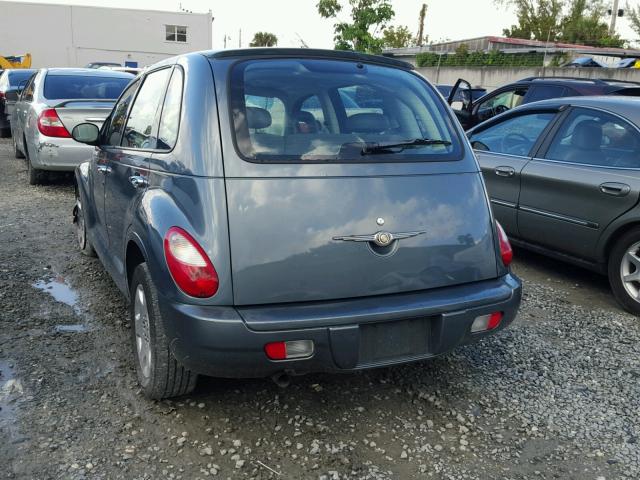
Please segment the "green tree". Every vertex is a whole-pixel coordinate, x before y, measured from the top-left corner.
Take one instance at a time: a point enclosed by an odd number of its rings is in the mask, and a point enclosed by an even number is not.
[[[337,19],[338,15],[344,9],[343,0],[318,0],[317,7],[319,14],[324,18],[336,18],[337,22],[334,26],[335,37],[334,35],[335,48],[339,50],[353,50],[371,53],[380,53],[384,45],[384,39],[379,34],[395,16],[390,0],[347,0],[350,11],[350,22],[344,22]]]
[[[256,32],[253,39],[250,43],[250,47],[272,47],[277,45],[278,40],[275,34],[267,32]]]
[[[633,6],[627,2],[625,9],[625,15],[628,19],[630,23],[631,28],[633,29],[636,34],[640,36],[640,6]]]
[[[383,43],[385,48],[402,48],[412,46],[416,43],[413,35],[407,26],[400,26],[396,27],[392,26],[387,28],[383,32]]]
[[[497,0],[496,3],[511,6],[516,12],[518,24],[502,31],[506,37],[532,39],[542,41],[559,41],[584,44],[594,46],[622,46],[624,42],[618,35],[610,36],[605,18],[606,6],[602,0]]]
[[[497,3],[510,5],[516,12],[518,24],[503,30],[503,34],[508,37],[515,38],[519,38],[532,39],[544,41],[548,38],[552,41],[556,40],[559,36],[561,28],[562,12],[564,5],[564,0],[498,0]]]

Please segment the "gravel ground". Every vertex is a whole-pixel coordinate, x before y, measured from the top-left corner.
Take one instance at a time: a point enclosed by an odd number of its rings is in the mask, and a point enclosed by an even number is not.
[[[10,143],[3,139],[0,152],[0,477],[28,479],[283,478],[350,479],[423,478],[446,479],[635,479],[640,477],[640,346],[640,320],[622,312],[612,300],[604,278],[518,250],[515,271],[524,278],[525,298],[517,321],[503,334],[429,362],[347,375],[312,375],[295,379],[291,386],[283,390],[266,380],[235,381],[204,378],[192,396],[174,401],[150,402],[141,397],[135,381],[125,303],[98,261],[76,253],[71,220],[74,193],[69,178],[58,178],[46,186],[28,187],[24,160],[14,160]]]

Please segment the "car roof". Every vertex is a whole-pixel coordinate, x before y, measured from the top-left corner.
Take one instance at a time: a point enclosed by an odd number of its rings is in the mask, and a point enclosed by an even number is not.
[[[51,68],[47,69],[44,69],[48,76],[89,76],[104,77],[127,78],[131,79],[133,75],[125,72],[84,68]]]
[[[606,96],[587,96],[565,97],[545,100],[529,103],[517,108],[518,111],[543,108],[559,108],[563,106],[571,106],[595,108],[606,110],[623,116],[637,124],[640,124],[640,97],[632,97],[624,96],[608,95]]]
[[[386,56],[366,54],[352,51],[331,50],[325,49],[295,48],[270,48],[249,48],[199,52],[209,58],[214,59],[245,57],[286,57],[309,58],[320,58],[344,60],[358,61],[381,64],[411,70],[416,69],[413,65],[407,62]]]
[[[615,79],[609,79],[574,77],[528,77],[513,83],[543,83],[564,84],[568,83],[573,84],[578,84],[581,86],[587,86],[591,85],[596,86],[639,86],[640,82]]]

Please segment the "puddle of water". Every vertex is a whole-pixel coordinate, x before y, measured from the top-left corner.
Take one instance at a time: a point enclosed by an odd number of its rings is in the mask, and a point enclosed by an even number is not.
[[[81,315],[81,310],[78,304],[78,295],[65,280],[62,276],[59,275],[54,278],[49,280],[41,280],[33,284],[34,287],[49,294],[57,301],[65,304],[71,307],[77,315]]]
[[[54,328],[55,331],[59,333],[81,333],[85,332],[89,330],[87,326],[82,324],[74,324],[70,325],[56,325]]]

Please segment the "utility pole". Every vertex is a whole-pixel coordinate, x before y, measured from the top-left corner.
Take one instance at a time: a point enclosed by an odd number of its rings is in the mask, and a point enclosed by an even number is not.
[[[243,30],[239,29],[239,35],[238,44],[238,48],[242,48],[242,31]]]
[[[609,30],[609,35],[612,36],[615,34],[616,23],[617,15],[618,17],[618,12],[619,0],[614,0],[613,3],[613,7],[611,11],[611,20]]]
[[[424,40],[424,26],[427,9],[427,4],[423,4],[420,11],[419,18],[419,28],[418,32],[417,41],[416,42],[419,47],[423,46]]]

